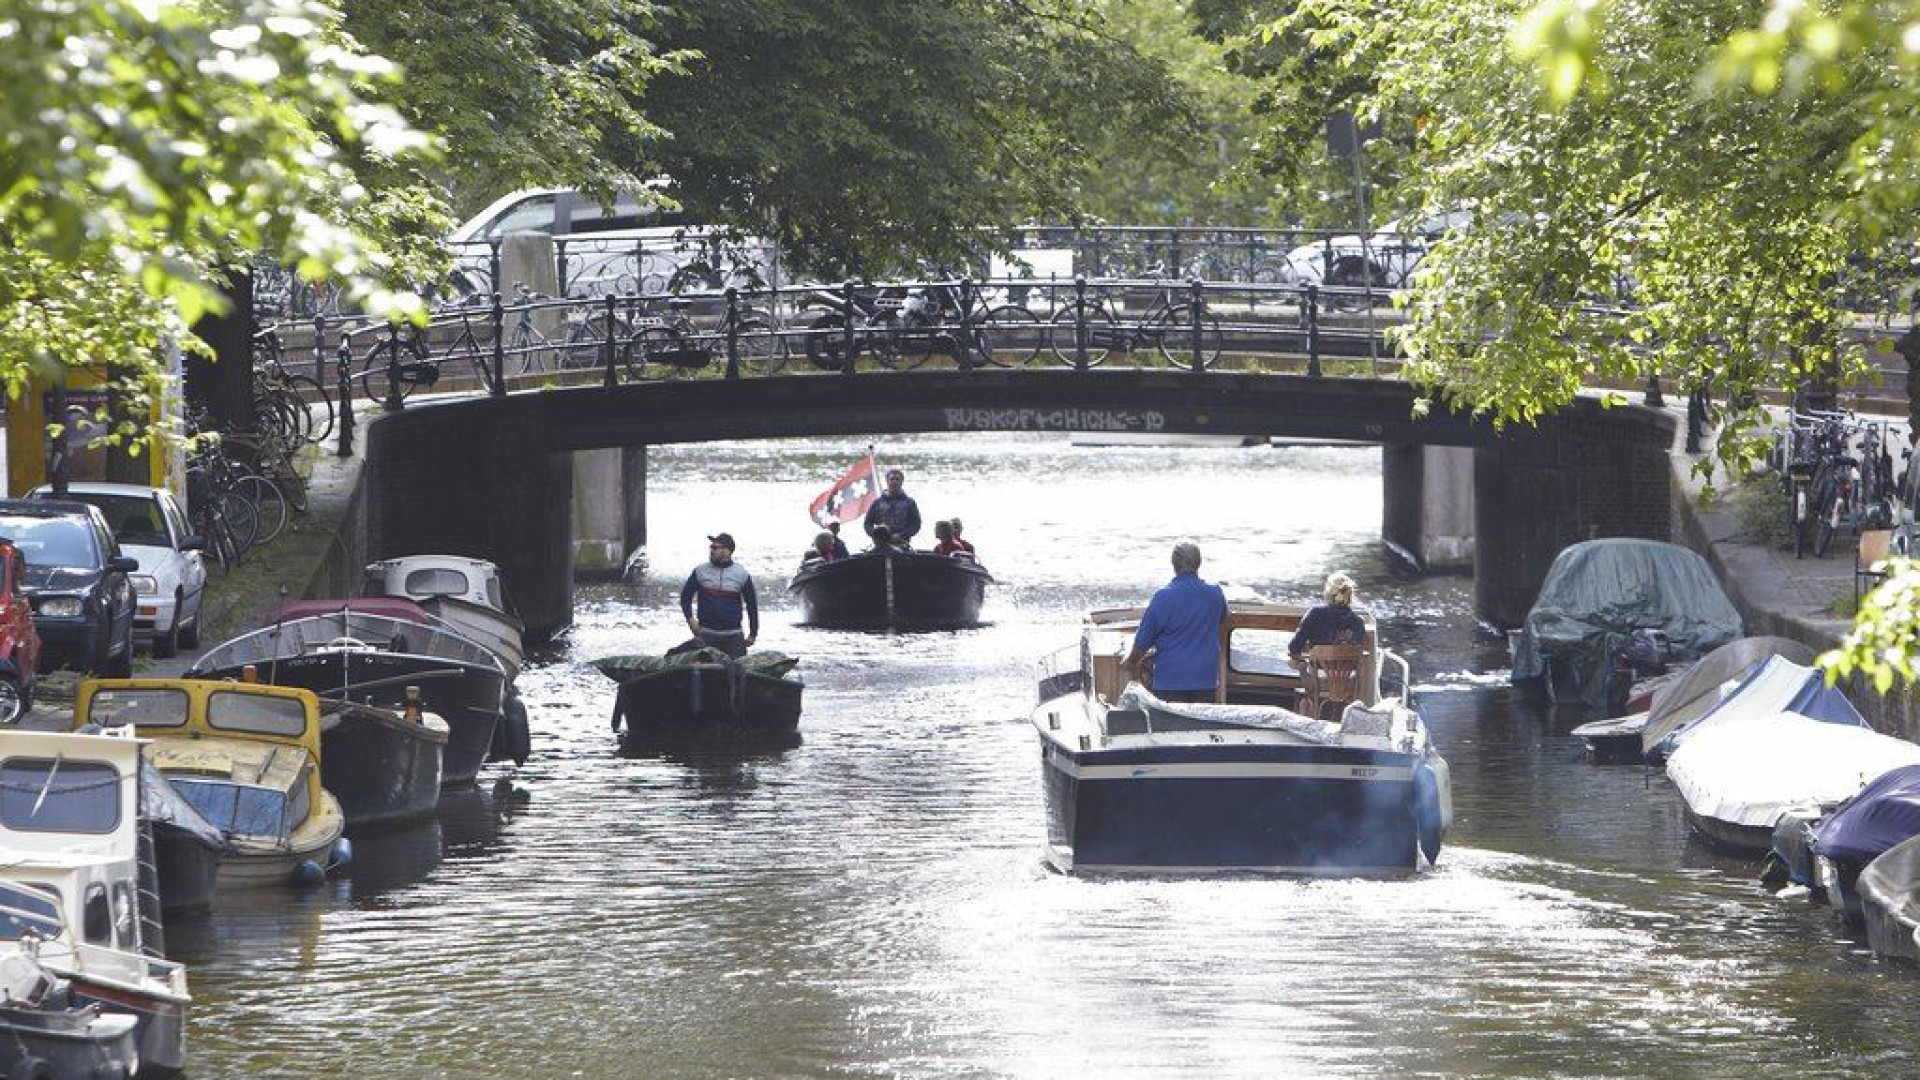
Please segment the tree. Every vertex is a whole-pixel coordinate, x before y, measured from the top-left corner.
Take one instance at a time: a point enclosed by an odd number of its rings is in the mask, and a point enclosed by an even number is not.
[[[185,327],[221,303],[222,267],[254,251],[271,252],[309,278],[338,274],[367,302],[398,313],[411,309],[405,297],[378,289],[380,276],[402,272],[383,223],[410,201],[373,199],[354,173],[352,162],[399,163],[424,149],[423,139],[390,111],[368,101],[362,88],[390,77],[389,64],[355,50],[333,33],[325,9],[296,0],[224,0],[219,4],[145,0],[0,0],[0,263],[0,378],[15,398],[33,373],[53,375],[61,365],[114,364],[128,418],[144,417],[148,400],[163,389],[159,351],[165,341],[191,343]],[[134,420],[120,420],[116,441],[134,435]]]

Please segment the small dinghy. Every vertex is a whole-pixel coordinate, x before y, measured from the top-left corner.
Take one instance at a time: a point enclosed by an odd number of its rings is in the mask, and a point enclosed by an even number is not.
[[[792,577],[789,588],[800,600],[805,625],[830,628],[874,630],[934,630],[963,628],[977,625],[991,573],[970,557],[883,548],[842,559],[809,561]]]
[[[1704,727],[1685,740],[1668,761],[1666,770],[1685,802],[1688,822],[1710,843],[1742,853],[1765,854],[1771,849],[1775,827],[1783,815],[1794,808],[1834,806],[1849,798],[1890,769],[1920,762],[1920,746],[1858,727],[1827,723],[1792,713],[1777,713]]]
[[[1858,877],[1857,885],[1868,944],[1876,955],[1913,961],[1920,960],[1920,836],[1915,836],[1893,847],[1868,864]]]
[[[1866,866],[1881,855],[1920,832],[1920,764],[1888,770],[1823,819],[1813,831],[1811,847],[1819,883],[1829,903],[1852,923],[1861,919],[1860,901],[1856,888],[1857,879]]]
[[[629,747],[688,742],[725,745],[784,746],[797,744],[804,684],[793,672],[799,660],[770,650],[735,659],[716,649],[704,648],[666,656],[616,655],[593,661],[595,667],[619,685],[613,724]]]
[[[1690,725],[1714,709],[1759,666],[1775,655],[1805,667],[1814,663],[1811,649],[1798,642],[1780,637],[1756,636],[1737,639],[1709,652],[1673,683],[1661,689],[1648,704],[1648,722],[1642,732],[1640,754],[1652,761],[1664,756],[1665,750],[1656,750],[1672,733]]]

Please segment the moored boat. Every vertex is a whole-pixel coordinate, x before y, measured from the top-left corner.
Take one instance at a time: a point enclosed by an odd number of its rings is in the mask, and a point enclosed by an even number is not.
[[[339,799],[348,829],[398,825],[431,817],[438,800],[448,727],[440,717],[422,710],[417,703],[400,709],[350,702],[327,701],[322,706],[323,785]]]
[[[737,660],[714,648],[664,656],[611,656],[594,661],[594,666],[620,684],[615,716],[616,728],[624,721],[623,742],[631,747],[693,742],[715,746],[780,746],[797,744],[804,684],[793,672],[796,659],[776,652],[751,653]]]
[[[1437,859],[1452,814],[1447,767],[1406,698],[1407,668],[1404,660],[1379,646],[1371,618],[1354,700],[1320,718],[1318,705],[1303,703],[1304,679],[1284,658],[1284,642],[1297,628],[1305,610],[1257,602],[1232,602],[1224,635],[1222,692],[1215,704],[1167,703],[1125,680],[1121,667],[1143,609],[1100,611],[1090,615],[1072,665],[1043,671],[1042,698],[1032,716],[1040,740],[1047,822],[1046,860],[1061,871],[1117,873],[1266,872],[1314,874],[1405,874]],[[1398,670],[1398,695],[1382,693],[1381,668]]]
[[[1685,803],[1686,817],[1693,829],[1712,844],[1739,853],[1764,855],[1771,849],[1776,825],[1790,809],[1832,807],[1858,793],[1868,782],[1891,769],[1920,762],[1920,747],[1861,727],[1833,724],[1783,712],[1703,727],[1685,740],[1668,760],[1666,771]]]
[[[269,685],[188,679],[133,679],[83,681],[76,704],[76,722],[110,728],[129,725],[148,742],[144,754],[194,808],[223,835],[228,845],[220,860],[218,888],[312,880],[347,858],[343,815],[336,798],[322,787],[319,700],[310,691]]]
[[[194,677],[236,679],[252,676],[268,684],[304,688],[328,699],[405,709],[408,687],[418,687],[421,708],[439,717],[448,728],[440,774],[443,788],[472,783],[491,751],[504,704],[504,670],[491,652],[426,615],[403,619],[353,607],[326,614],[277,623],[221,644],[202,655],[187,674]],[[406,761],[404,757],[383,752],[369,759],[340,761],[346,771],[370,771]]]
[[[219,864],[228,847],[223,835],[181,795],[158,769],[143,757],[140,764],[140,813],[150,831],[160,908],[165,912],[201,911],[211,905],[217,889]]]
[[[34,792],[33,797],[0,797],[0,848],[8,852],[0,877],[0,933],[16,939],[30,933],[39,939],[37,961],[68,983],[74,999],[133,1017],[142,1074],[179,1071],[185,1064],[185,1023],[190,1000],[184,966],[163,960],[158,906],[145,899],[154,888],[151,872],[142,867],[138,777],[143,743],[126,731],[86,734],[0,729],[0,780],[9,792]]]
[[[68,1077],[90,1080],[127,1077],[138,1069],[139,1062],[136,1041],[137,1019],[129,1014],[107,1013],[75,999],[70,986],[38,961],[38,939],[27,938],[0,949],[0,1025],[0,1068],[10,1080],[57,1080]]]
[[[1868,944],[1877,955],[1913,961],[1920,960],[1920,836],[1915,836],[1893,847],[1869,863],[1859,876],[1857,885]]]
[[[365,567],[362,591],[371,596],[406,597],[436,617],[454,626],[461,634],[493,651],[505,668],[509,685],[515,680],[524,663],[524,623],[510,611],[497,566],[489,561],[461,556],[437,555],[414,555],[378,561]]]
[[[796,573],[788,586],[801,602],[803,623],[813,626],[848,629],[954,629],[978,624],[987,585],[994,581],[990,573],[972,558],[884,547],[840,560],[809,560]]]
[[[1861,904],[1855,883],[1865,867],[1884,853],[1920,832],[1920,763],[1889,770],[1862,788],[1859,793],[1823,817],[1813,831],[1811,847],[1819,883],[1829,903],[1852,923],[1861,919]]]

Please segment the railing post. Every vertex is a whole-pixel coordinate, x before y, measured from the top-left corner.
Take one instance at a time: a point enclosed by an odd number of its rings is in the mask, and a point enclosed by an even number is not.
[[[842,285],[843,325],[842,331],[843,337],[842,374],[852,375],[855,369],[854,334],[855,305],[854,300],[854,284],[852,280],[846,280]]]
[[[962,279],[959,285],[960,323],[956,352],[956,361],[961,371],[968,371],[975,367],[973,353],[973,322],[972,311],[975,300],[975,286],[970,276]],[[992,362],[989,355],[984,360]]]
[[[568,285],[568,266],[567,253],[568,241],[564,239],[555,240],[556,289],[559,296],[568,296],[571,292]],[[498,281],[496,276],[495,288],[498,289]]]
[[[501,294],[497,290],[492,293],[492,308],[491,313],[493,336],[492,361],[493,380],[491,395],[497,397],[505,396],[507,392],[505,377],[505,351],[504,312]]]
[[[1304,290],[1302,316],[1306,338],[1308,359],[1308,377],[1318,378],[1323,376],[1319,347],[1319,324],[1318,320],[1319,290],[1315,284],[1308,283]]]
[[[1196,276],[1190,283],[1190,298],[1189,305],[1190,324],[1191,370],[1196,373],[1206,371],[1202,331],[1202,319],[1204,300],[1204,283]]]
[[[400,390],[400,344],[398,326],[396,322],[389,320],[388,327],[387,392],[383,402],[383,411],[392,412],[402,411],[404,405]]]
[[[339,438],[336,456],[343,458],[353,456],[353,442],[355,421],[353,408],[350,372],[350,341],[343,334],[336,374],[339,405]]]
[[[324,313],[317,313],[314,318],[314,341],[313,345],[314,361],[314,379],[324,389],[326,382],[324,366],[327,320]]]
[[[603,385],[610,388],[617,385],[615,338],[617,331],[617,297],[609,292],[606,298],[606,307],[603,345],[604,381]]]
[[[1086,299],[1087,293],[1087,281],[1084,275],[1075,275],[1075,339],[1076,345],[1074,363],[1075,369],[1083,371],[1088,369],[1087,349],[1089,330],[1089,325]]]
[[[740,374],[738,338],[739,330],[739,301],[737,287],[730,286],[725,290],[726,308],[726,368],[725,377],[730,380],[738,379]]]
[[[1178,280],[1182,275],[1182,257],[1181,230],[1176,227],[1169,230],[1168,253],[1169,257],[1166,277],[1173,280]]]
[[[1645,406],[1657,408],[1664,407],[1664,398],[1658,372],[1649,372],[1644,400]]]
[[[487,288],[491,291],[498,291],[499,287],[501,259],[500,251],[503,240],[500,236],[489,239],[488,274]]]

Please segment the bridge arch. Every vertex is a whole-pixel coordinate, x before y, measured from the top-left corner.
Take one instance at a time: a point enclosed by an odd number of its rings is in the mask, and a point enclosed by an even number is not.
[[[1392,381],[1223,372],[1041,370],[832,374],[751,380],[695,380],[546,390],[418,405],[381,418],[368,427],[363,526],[368,557],[431,551],[471,554],[498,562],[532,633],[550,633],[568,624],[572,603],[572,453],[584,450],[730,439],[956,431],[1134,431],[1172,433],[1267,433],[1278,436],[1356,440],[1398,447],[1432,445],[1473,448],[1476,604],[1484,618],[1509,625],[1524,615],[1553,556],[1569,543],[1600,536],[1669,537],[1672,489],[1666,456],[1675,432],[1671,416],[1646,409],[1605,409],[1585,400],[1533,429],[1498,431],[1483,420],[1439,408],[1414,417],[1412,387]]]

